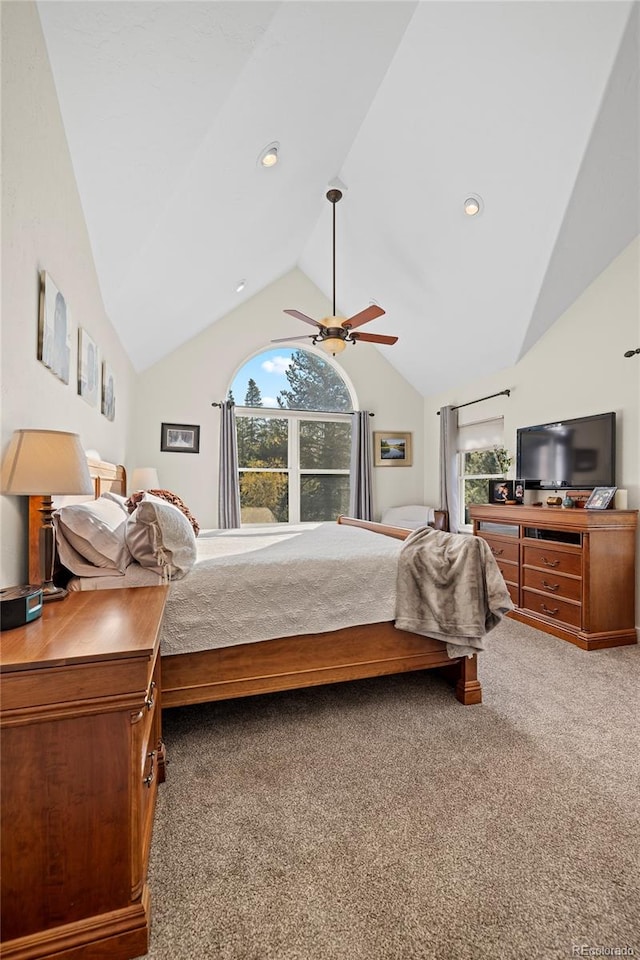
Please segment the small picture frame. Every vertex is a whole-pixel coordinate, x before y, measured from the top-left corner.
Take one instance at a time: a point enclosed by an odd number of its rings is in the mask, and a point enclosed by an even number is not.
[[[46,271],[42,271],[40,278],[40,292],[38,338],[38,359],[59,379],[67,385],[70,380],[71,346],[71,321],[66,301]]]
[[[522,504],[524,501],[525,483],[525,479],[516,479],[513,483],[513,498],[517,504]]]
[[[514,501],[514,480],[499,479],[499,480],[489,480],[489,503],[494,504],[505,503]]]
[[[374,465],[399,467],[404,466],[412,466],[412,436],[411,432],[387,431],[374,432]]]
[[[617,487],[595,487],[592,491],[588,499],[585,504],[585,509],[594,509],[603,510],[608,508],[614,497]]]
[[[173,452],[199,454],[200,425],[195,425],[166,423],[162,423],[161,428],[161,452]]]
[[[100,393],[100,368],[97,345],[84,328],[80,328],[78,338],[78,393],[90,406],[97,406]]]
[[[116,399],[115,378],[111,367],[108,362],[103,361],[102,366],[101,413],[110,421],[114,421],[115,417],[116,403]]]

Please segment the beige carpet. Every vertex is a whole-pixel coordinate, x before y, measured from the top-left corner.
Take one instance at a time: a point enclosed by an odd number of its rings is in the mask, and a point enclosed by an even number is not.
[[[480,659],[485,704],[471,708],[459,705],[446,683],[428,672],[167,711],[163,722],[169,760],[167,782],[160,788],[150,871],[153,922],[150,955],[153,960],[432,960],[499,960],[607,955],[629,947],[640,957],[639,698],[640,646],[588,652],[507,619],[491,635],[490,648]]]

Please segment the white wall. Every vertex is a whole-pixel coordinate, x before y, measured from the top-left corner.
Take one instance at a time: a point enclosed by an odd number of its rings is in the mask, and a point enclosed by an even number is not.
[[[439,418],[434,413],[445,404],[456,405],[509,388],[512,394],[460,410],[461,417],[478,420],[500,413],[504,415],[504,444],[515,458],[516,427],[610,411],[617,413],[617,486],[628,490],[628,507],[640,509],[640,354],[629,359],[623,356],[625,351],[640,346],[640,237],[628,246],[517,364],[489,377],[482,377],[455,390],[425,400],[425,495],[428,502],[438,497],[439,487],[437,454]],[[640,609],[640,537],[639,533],[637,577],[637,609]],[[515,476],[515,461],[510,475]]]
[[[217,478],[220,411],[210,403],[224,399],[237,371],[248,358],[263,349],[272,349],[271,339],[296,335],[302,323],[282,313],[284,308],[296,308],[317,319],[330,314],[331,305],[310,280],[296,268],[139,376],[131,453],[135,466],[157,466],[160,484],[181,495],[203,527],[217,526]],[[353,382],[360,408],[373,411],[372,430],[412,431],[414,443],[414,466],[405,468],[374,467],[374,493],[376,518],[389,505],[422,502],[424,450],[423,398],[391,366],[382,352],[394,347],[380,348],[363,343],[349,347],[335,359]],[[161,422],[197,424],[201,426],[200,454],[160,453]]]
[[[125,462],[129,404],[135,375],[113,328],[105,314],[37,10],[32,2],[2,4],[2,294],[0,388],[1,401],[1,445],[4,453],[14,428],[42,428],[78,431],[85,447],[97,449],[104,459]],[[72,323],[71,383],[64,384],[37,360],[38,294],[39,272],[46,269],[67,301]],[[75,372],[77,368],[77,332],[79,324],[87,330],[114,371],[117,391],[116,419],[112,423],[77,395]],[[26,498],[2,497],[0,509],[2,528],[0,583],[5,586],[24,582],[26,575]]]

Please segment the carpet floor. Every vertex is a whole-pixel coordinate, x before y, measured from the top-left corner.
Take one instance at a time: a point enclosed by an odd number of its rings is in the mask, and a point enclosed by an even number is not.
[[[165,711],[163,723],[168,756],[167,781],[159,790],[150,868],[152,907],[151,960],[495,960],[640,955],[640,698],[638,694],[640,646],[588,652],[507,618],[492,633],[479,667],[485,703],[463,708],[446,682],[429,671]]]

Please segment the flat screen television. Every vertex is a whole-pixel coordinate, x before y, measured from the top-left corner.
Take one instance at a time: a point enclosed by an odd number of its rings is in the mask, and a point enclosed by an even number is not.
[[[602,414],[526,427],[517,429],[517,477],[524,478],[527,489],[579,488],[587,489],[599,486],[615,486],[616,424],[616,412]]]

